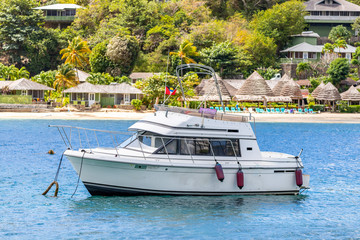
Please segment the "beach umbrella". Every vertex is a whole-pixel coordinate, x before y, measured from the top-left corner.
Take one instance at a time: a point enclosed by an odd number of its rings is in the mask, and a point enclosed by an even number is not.
[[[332,101],[341,100],[341,97],[339,92],[337,88],[330,82],[325,85],[317,96],[316,98],[317,100]]]
[[[348,90],[340,94],[342,100],[344,100],[350,102],[350,101],[353,102],[355,101],[360,102],[360,92],[353,86],[351,86]]]
[[[302,93],[300,87],[295,81],[291,80],[289,80],[283,87],[280,93],[280,96],[288,96],[293,100],[298,100],[303,99]]]
[[[199,96],[200,101],[220,101],[220,100],[215,83],[215,79],[203,79],[199,85],[195,88],[195,91]],[[222,80],[223,79],[218,79],[218,83],[223,100],[224,101],[230,101],[232,97],[235,93],[236,89],[228,83]]]
[[[239,90],[236,93],[236,95],[248,95],[267,96],[274,96],[273,92],[266,82],[265,80],[258,72],[254,71],[246,80]]]
[[[325,85],[322,81],[319,86],[315,88],[311,94],[312,97],[316,98],[321,91]]]
[[[273,89],[272,89],[275,96],[281,96],[281,92],[282,88],[286,85],[287,82],[291,81],[291,78],[285,73],[282,77],[274,87]]]

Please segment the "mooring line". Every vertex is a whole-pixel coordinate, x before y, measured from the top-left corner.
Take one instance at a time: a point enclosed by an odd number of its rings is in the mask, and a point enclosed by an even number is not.
[[[49,186],[42,194],[42,195],[46,195],[55,183],[56,189],[55,187],[54,197],[57,197],[58,192],[59,188],[59,185],[57,181],[58,177],[62,162],[65,150],[62,154],[57,170],[56,174],[54,178],[54,180]]]
[[[84,149],[80,151],[84,153],[83,154],[81,160],[80,168],[78,176],[77,184],[74,192],[71,197],[72,198],[76,192],[78,188],[79,183],[81,175],[83,163],[84,156],[86,152]]]

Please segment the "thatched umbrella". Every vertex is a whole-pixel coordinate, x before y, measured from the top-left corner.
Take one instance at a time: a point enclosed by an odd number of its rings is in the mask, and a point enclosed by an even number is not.
[[[342,99],[338,90],[334,85],[329,82],[322,88],[321,92],[317,95],[316,99],[318,100],[322,100],[326,102],[332,102],[333,110],[335,106],[335,101],[340,100]]]
[[[291,79],[292,80],[287,81],[287,82],[283,87],[280,93],[281,96],[287,96],[291,98],[293,100],[297,100],[298,102],[298,106],[300,106],[300,100],[304,99],[303,98],[303,97],[300,87],[296,82]]]
[[[265,80],[258,72],[254,71],[246,80],[239,90],[236,92],[236,96],[239,95],[247,95],[266,96],[274,96],[274,95],[271,89],[268,85]]]
[[[195,88],[195,92],[200,96],[196,98],[191,99],[193,100],[202,101],[213,101],[220,102],[220,98],[218,94],[214,79],[203,79],[199,85]],[[231,101],[232,96],[234,96],[236,89],[228,83],[224,81],[219,77],[218,79],[218,83],[222,97],[223,102],[224,101]]]
[[[272,90],[273,90],[274,95],[277,96],[281,96],[281,91],[282,89],[286,84],[288,82],[292,79],[285,73],[282,77],[277,83]]]
[[[312,97],[316,98],[321,91],[325,85],[322,81],[319,86],[318,84],[318,87],[315,88],[311,94]]]
[[[280,96],[288,96],[293,100],[299,100],[303,99],[303,98],[300,87],[295,81],[291,80],[284,85],[280,93]]]
[[[341,100],[341,98],[340,94],[338,90],[332,83],[328,82],[322,89],[320,93],[317,95],[316,99],[321,100],[328,101],[332,101]]]
[[[348,90],[340,94],[342,99],[342,100],[354,102],[354,101],[359,102],[360,102],[360,92],[353,86],[351,86]]]

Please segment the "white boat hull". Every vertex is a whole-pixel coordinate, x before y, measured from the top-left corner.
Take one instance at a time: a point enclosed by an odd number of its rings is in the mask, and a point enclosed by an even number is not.
[[[213,166],[201,167],[186,167],[166,165],[144,164],[142,161],[137,164],[119,160],[114,161],[97,158],[94,154],[88,154],[82,159],[78,151],[67,151],[66,155],[77,172],[80,176],[82,181],[88,190],[92,195],[134,195],[155,194],[178,195],[232,195],[255,194],[299,194],[300,188],[296,184],[294,168],[290,168],[281,170],[272,168],[243,168],[244,176],[244,187],[240,190],[237,185],[236,174],[239,168],[234,165],[230,166],[223,166],[225,178],[222,183],[218,180]],[[308,183],[308,177],[304,177],[304,184],[301,188],[306,188]]]

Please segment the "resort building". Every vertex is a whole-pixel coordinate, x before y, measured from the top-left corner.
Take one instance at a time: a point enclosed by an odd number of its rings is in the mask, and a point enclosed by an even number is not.
[[[145,79],[153,76],[158,73],[142,72],[135,72],[131,73],[129,77],[132,81],[132,83],[135,83],[140,80],[144,80]]]
[[[316,32],[322,37],[327,37],[332,27],[339,25],[343,25],[353,32],[351,28],[351,24],[354,23],[355,19],[360,16],[360,6],[349,2],[344,0],[311,0],[304,3],[306,5],[306,9],[309,13],[309,15],[305,16],[305,20],[308,25],[309,30]]]
[[[82,8],[82,7],[76,4],[52,4],[54,5],[50,5],[38,7],[34,8],[34,9],[43,11],[45,18],[45,27],[58,28],[65,28],[70,25],[74,21],[77,9]]]
[[[90,107],[94,104],[99,104],[102,106],[127,105],[130,105],[132,99],[141,99],[143,95],[142,91],[126,83],[105,85],[95,85],[85,82],[80,84],[75,87],[69,88],[63,92],[69,94],[70,99],[70,103],[74,105],[82,105],[86,107]]]
[[[33,103],[44,102],[44,91],[50,91],[55,90],[49,87],[32,81],[24,78],[14,81],[0,81],[0,91],[2,95],[0,95],[0,103],[12,104],[29,104]]]
[[[316,61],[320,60],[322,55],[323,55],[322,52],[324,45],[313,45],[306,42],[301,43],[281,51],[281,53],[286,53],[287,55],[287,59],[285,60],[282,59],[283,62],[288,61],[295,63],[307,61]],[[350,61],[352,57],[352,54],[356,53],[355,52],[356,48],[348,44],[346,48],[336,48],[335,47],[334,52],[339,54],[339,57],[345,58],[349,60]]]

